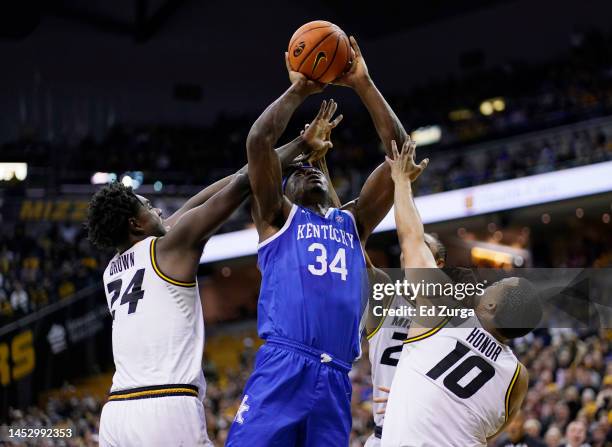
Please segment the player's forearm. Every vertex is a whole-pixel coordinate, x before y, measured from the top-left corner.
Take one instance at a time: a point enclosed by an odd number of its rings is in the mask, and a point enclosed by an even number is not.
[[[208,186],[191,198],[178,210],[165,221],[165,225],[172,227],[181,216],[188,211],[203,204],[232,181],[238,175],[244,174],[246,176],[248,172],[248,163],[235,173],[225,177]],[[280,160],[283,169],[289,165],[295,158],[303,152],[308,150],[307,145],[300,136],[299,136],[292,141],[281,147],[275,150]],[[245,189],[245,191],[249,191],[248,177],[246,182],[242,179],[241,183]]]
[[[399,241],[403,251],[405,246],[409,252],[424,242],[424,227],[413,199],[411,183],[408,179],[395,183],[394,200],[394,213]]]
[[[168,218],[164,222],[165,225],[171,227],[178,221],[178,219],[188,211],[203,204],[233,180],[237,174],[235,173],[225,177],[208,186],[185,202],[181,208],[174,213]]]
[[[281,164],[281,168],[284,169],[288,167],[298,156],[305,152],[309,152],[310,148],[300,135],[293,140],[285,145],[277,149],[276,150],[278,156]]]
[[[355,88],[357,93],[368,110],[380,138],[384,145],[387,154],[391,156],[391,141],[395,140],[398,146],[401,147],[407,136],[407,134],[401,122],[391,107],[377,88],[372,80],[369,78],[360,82]]]
[[[247,153],[250,159],[256,155],[251,148],[258,147],[268,147],[271,149],[278,140],[284,131],[291,117],[299,105],[303,102],[307,95],[294,83],[285,93],[270,105],[254,123],[249,133],[247,140]]]
[[[192,230],[188,230],[187,238],[191,240],[196,244],[212,235],[231,215],[247,197],[249,193],[249,186],[248,175],[238,173],[231,176],[231,180],[205,203],[191,211],[196,213],[191,218],[190,226]]]

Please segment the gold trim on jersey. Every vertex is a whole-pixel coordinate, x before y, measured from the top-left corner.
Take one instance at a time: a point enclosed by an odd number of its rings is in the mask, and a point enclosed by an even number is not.
[[[108,401],[132,400],[139,399],[172,396],[191,396],[198,397],[198,387],[191,385],[163,385],[161,386],[154,386],[138,388],[114,392],[109,393]]]
[[[434,335],[435,334],[445,326],[451,319],[451,317],[448,317],[442,321],[439,325],[417,336],[411,337],[403,341],[404,344],[410,343],[422,340],[429,337]]]
[[[391,307],[395,299],[395,296],[390,299],[390,300],[382,316],[380,317],[381,319],[379,323],[375,329],[369,334],[366,334],[366,338],[368,341],[380,330],[383,325],[385,320],[386,320],[386,314],[387,312]]]
[[[513,389],[520,373],[521,367],[521,366],[520,362],[517,362],[517,366],[515,370],[514,374],[507,390],[505,397],[505,419],[507,422],[508,418],[509,412],[509,407],[510,397]]]
[[[151,263],[155,272],[160,278],[169,283],[175,285],[185,287],[194,287],[196,284],[196,282],[184,282],[175,280],[162,273],[157,264],[155,252],[155,244],[158,238],[154,238],[151,242],[150,247],[150,253]]]

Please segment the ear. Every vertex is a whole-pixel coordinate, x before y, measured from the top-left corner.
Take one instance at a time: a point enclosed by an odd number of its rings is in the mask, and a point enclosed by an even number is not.
[[[143,234],[144,232],[143,226],[142,226],[138,217],[132,217],[128,219],[129,232],[132,234]]]

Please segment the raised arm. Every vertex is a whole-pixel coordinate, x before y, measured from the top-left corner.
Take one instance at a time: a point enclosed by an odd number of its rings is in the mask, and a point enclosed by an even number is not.
[[[232,181],[238,175],[247,173],[248,165],[244,165],[240,170],[235,173],[225,177],[208,186],[194,196],[189,199],[176,211],[164,221],[164,226],[168,228],[173,227],[180,218],[186,212],[203,204]],[[311,145],[309,141],[305,141],[300,135],[290,142],[276,149],[282,168],[287,167],[294,159],[305,151],[316,151],[318,148]],[[247,181],[243,186],[249,190],[249,185]]]
[[[415,162],[414,157],[415,147],[408,140],[404,145],[400,154],[396,145],[392,140],[392,157],[386,157],[386,161],[391,171],[391,178],[395,185],[394,192],[394,213],[399,241],[404,263],[404,268],[436,268],[437,264],[431,251],[425,242],[425,234],[423,224],[413,199],[412,184],[427,166],[428,159],[423,160],[418,166]]]
[[[204,245],[208,237],[214,233],[222,223],[226,221],[244,200],[249,192],[247,174],[241,173],[235,175],[231,181],[204,203],[186,212],[164,236],[159,238],[155,245],[155,256],[158,268],[166,275],[178,281],[191,282],[193,280]]]
[[[413,199],[412,184],[428,165],[428,159],[423,160],[420,164],[416,164],[414,159],[415,147],[407,140],[399,154],[396,144],[392,142],[393,157],[387,157],[386,161],[391,170],[391,176],[395,185],[394,192],[394,213],[398,237],[402,255],[405,278],[412,283],[419,283],[423,281],[427,283],[439,283],[443,284],[451,280],[437,266],[434,256],[425,241],[425,234],[423,224]],[[429,327],[433,324],[437,324],[437,318],[429,318],[423,317],[418,320],[414,326]],[[432,305],[431,297],[423,296],[415,296],[416,307]],[[449,304],[446,302],[442,302],[438,300],[436,304]]]
[[[368,110],[387,155],[392,156],[391,141],[396,141],[399,145],[403,145],[407,138],[407,134],[402,124],[371,78],[361,51],[355,39],[351,36],[350,40],[355,56],[351,70],[341,78],[334,83],[353,88]],[[350,203],[345,207],[354,213],[358,225],[361,239],[364,244],[371,233],[389,211],[393,203],[393,182],[390,177],[389,167],[384,163],[376,168],[368,178],[361,191],[358,200]]]
[[[248,174],[253,196],[253,215],[260,241],[264,240],[276,233],[282,226],[290,210],[291,205],[282,193],[282,175],[280,162],[273,146],[282,134],[294,112],[307,96],[322,90],[323,85],[307,80],[302,74],[292,71],[288,68],[292,85],[275,101],[266,109],[253,125],[248,135],[247,143]],[[324,101],[318,116],[324,113],[327,106]]]

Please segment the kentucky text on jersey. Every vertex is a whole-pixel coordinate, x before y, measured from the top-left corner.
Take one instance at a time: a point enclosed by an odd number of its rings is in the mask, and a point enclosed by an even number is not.
[[[283,228],[273,236],[260,244],[258,250],[258,265],[262,275],[258,311],[258,332],[262,339],[275,336],[295,341],[325,352],[339,360],[350,362],[359,354],[359,324],[362,312],[362,301],[366,278],[365,261],[352,215],[348,212],[332,208],[323,216],[294,204]]]
[[[335,228],[331,225],[324,225],[308,223],[306,224],[299,224],[297,227],[297,240],[314,238],[335,241],[353,249],[354,247],[353,243],[354,235],[341,229]]]
[[[475,327],[466,339],[466,340],[480,352],[493,361],[497,361],[498,357],[502,350],[502,347],[490,337],[483,332],[476,328]]]
[[[115,260],[111,261],[109,271],[109,273],[111,276],[117,273],[121,272],[130,268],[134,266],[134,252],[130,252],[121,255]]]

